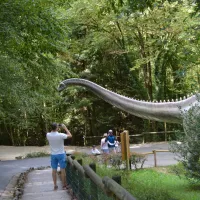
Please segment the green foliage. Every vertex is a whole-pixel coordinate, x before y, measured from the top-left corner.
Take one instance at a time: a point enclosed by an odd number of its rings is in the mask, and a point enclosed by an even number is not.
[[[110,163],[113,168],[114,166],[114,168],[119,170],[120,169],[123,167],[124,169],[124,166],[122,166],[126,163],[123,161],[122,162],[122,158],[121,154],[113,154],[115,153],[109,155],[109,157]]]
[[[139,133],[163,128],[162,123],[151,123],[123,112],[96,97],[82,87],[73,87],[59,94],[56,89],[61,80],[73,77],[86,78],[122,95],[133,97],[137,99],[154,100],[177,98],[195,90],[199,89],[199,40],[199,14],[195,3],[185,0],[180,1],[140,0],[135,1],[129,0],[116,0],[106,1],[90,0],[62,1],[40,0],[36,1],[28,0],[2,0],[0,4],[0,79],[1,83],[0,92],[0,132],[2,140],[0,144],[27,145],[46,145],[45,137],[50,121],[66,122],[74,136],[72,140],[72,144],[83,145],[83,136],[101,135],[111,128],[119,132],[127,128],[132,133]],[[178,126],[171,125],[175,130]]]
[[[0,30],[0,62],[1,60],[0,75],[1,84],[0,93],[0,114],[1,112],[0,124],[1,134],[8,134],[12,145],[45,145],[45,136],[48,129],[49,121],[57,120],[61,120],[63,116],[55,116],[59,106],[55,103],[59,101],[60,97],[56,90],[57,85],[60,79],[62,79],[64,70],[67,74],[68,71],[61,61],[55,54],[61,50],[60,41],[66,37],[62,27],[62,20],[58,11],[58,4],[48,1],[23,1],[19,0],[15,1],[3,0],[0,4],[0,13],[1,11],[0,21],[1,25]]]
[[[176,200],[198,200],[200,197],[199,189],[199,184],[193,184],[185,178],[183,168],[180,164],[176,166],[182,174],[180,179],[174,172],[174,166],[170,166],[168,170],[164,169],[165,173],[158,172],[153,169],[146,169],[128,172],[124,170],[116,170],[112,168],[108,168],[104,166],[97,166],[97,173],[101,176],[107,176],[111,177],[117,174],[122,177],[122,186],[131,193],[139,200],[167,200],[171,199]]]
[[[190,15],[194,13],[194,5],[188,5],[186,1],[181,3],[170,1],[145,1],[144,8],[140,9],[140,2],[136,1],[94,1],[89,0],[81,1],[78,0],[71,4],[69,11],[67,14],[70,40],[68,42],[71,54],[64,57],[76,73],[82,78],[85,78],[95,82],[115,92],[128,96],[141,99],[152,100],[166,99],[176,98],[194,90],[194,86],[198,85],[198,72],[199,38],[195,42],[191,42],[194,38],[198,38],[198,34],[195,30],[199,23],[197,15]],[[75,97],[71,98],[72,105],[74,110],[72,115],[79,115],[78,122],[86,124],[82,132],[83,136],[86,131],[88,135],[99,135],[106,131],[111,127],[115,127],[118,131],[126,127],[131,132],[140,132],[146,128],[145,124],[142,120],[118,110],[105,103],[83,90],[78,90]],[[90,103],[81,110],[79,106],[83,98],[88,98]],[[69,92],[65,91],[64,96],[69,95]],[[133,3],[139,6],[132,6]],[[102,112],[102,107],[105,108]]]
[[[143,154],[135,153],[131,153],[130,158],[130,162],[133,166],[134,164],[135,169],[142,169],[144,164],[147,159],[147,156]]]
[[[169,166],[168,172],[169,171],[171,173],[175,174],[181,178],[181,177],[185,177],[187,174],[187,172],[184,167],[182,163],[181,162],[175,165]]]
[[[190,110],[182,112],[184,119],[183,123],[185,134],[178,138],[179,142],[172,142],[171,145],[171,150],[175,153],[176,153],[179,160],[179,162],[181,162],[184,167],[185,171],[185,175],[193,182],[198,181],[200,180],[200,172],[199,174],[200,168],[200,144],[199,140],[200,136],[200,123],[199,106],[200,105],[196,104]]]
[[[46,152],[31,152],[33,153],[29,153],[24,156],[24,158],[30,158],[41,157],[45,157],[50,156],[50,154]]]
[[[135,195],[138,200],[150,200],[167,200],[171,199],[178,200],[198,200],[200,197],[199,191],[194,189],[196,188],[194,187],[199,187],[199,185],[192,186],[188,180],[184,178],[181,179],[175,175],[161,173],[153,170],[145,169],[147,170],[142,170],[134,172],[129,178],[128,183],[127,182],[128,188],[125,189],[127,189],[133,193],[133,195]]]
[[[182,164],[180,162],[178,165],[166,167],[149,169],[135,170],[133,171],[119,170],[119,168],[108,167],[107,165],[103,165],[97,162],[97,155],[96,162],[97,174],[102,177],[106,176],[111,177],[116,175],[121,176],[122,180],[122,186],[128,191],[135,197],[139,200],[197,200],[200,198],[199,187],[200,187],[199,183],[193,184],[185,178],[185,171]],[[95,160],[89,156],[85,156],[85,154],[80,154],[76,154],[76,159],[83,158],[83,165],[92,163]],[[179,171],[181,178],[177,176],[176,171]],[[117,155],[115,158],[119,164],[119,159]]]

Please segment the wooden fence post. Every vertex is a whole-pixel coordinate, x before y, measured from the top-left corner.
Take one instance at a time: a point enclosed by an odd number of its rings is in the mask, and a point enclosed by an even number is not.
[[[77,161],[82,167],[82,159],[78,159]]]
[[[156,150],[151,151],[153,152],[154,156],[154,167],[157,167],[157,161],[156,154]]]
[[[74,161],[75,157],[73,154],[71,157]]]
[[[112,179],[120,185],[121,185],[121,176],[112,176]],[[119,200],[114,193],[113,196],[115,200]]]
[[[120,185],[121,185],[121,176],[119,176],[115,175],[117,176],[112,176],[112,179]]]
[[[126,169],[129,170],[130,168],[130,148],[129,139],[129,135],[128,131],[125,131],[120,134],[121,142],[121,148],[122,156],[122,160],[126,160]]]
[[[91,200],[95,200],[93,199],[98,200],[98,189],[96,184],[93,184],[92,179],[91,181],[91,193],[92,197]],[[95,163],[91,163],[90,165],[89,163],[89,167],[96,173],[96,164]]]
[[[145,135],[144,133],[142,137],[143,139],[142,144],[145,144]]]
[[[78,169],[78,177],[79,181],[78,190],[78,195],[79,199],[84,198],[86,199],[87,198],[84,191],[84,180],[83,179],[84,177]],[[82,163],[82,159],[78,159],[77,161],[82,167],[83,161]]]
[[[164,126],[165,136],[165,141],[167,141],[167,129],[166,122],[164,122]]]

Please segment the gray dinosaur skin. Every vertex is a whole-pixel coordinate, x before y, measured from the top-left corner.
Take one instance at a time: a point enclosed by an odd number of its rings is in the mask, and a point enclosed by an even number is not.
[[[83,86],[87,88],[93,92],[93,93],[107,102],[118,108],[131,114],[142,118],[156,121],[174,123],[182,123],[183,121],[181,112],[189,110],[191,106],[195,105],[198,102],[196,94],[186,99],[174,102],[162,102],[158,103],[141,101],[123,96],[108,90],[90,81],[84,79],[72,78],[73,79],[68,79],[61,82],[58,88],[58,91],[62,91],[64,89],[68,86],[73,85],[78,85]]]

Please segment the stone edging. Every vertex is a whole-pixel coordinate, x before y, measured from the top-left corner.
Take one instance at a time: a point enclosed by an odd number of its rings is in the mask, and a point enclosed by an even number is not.
[[[0,200],[19,200],[23,194],[24,186],[28,173],[34,170],[41,170],[45,169],[50,168],[49,165],[48,167],[44,167],[30,168],[24,172],[20,173],[17,174],[12,177],[8,185],[7,185],[0,198]]]
[[[15,187],[17,183],[18,178],[19,180],[20,173],[19,173],[15,175],[14,175],[9,182],[2,194],[0,198],[0,200],[9,200],[13,199],[13,195],[15,190]]]

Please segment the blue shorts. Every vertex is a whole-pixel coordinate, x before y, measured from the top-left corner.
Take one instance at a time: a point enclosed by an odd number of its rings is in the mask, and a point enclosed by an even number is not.
[[[56,155],[51,155],[51,165],[52,169],[57,169],[58,165],[59,162],[59,164],[61,169],[67,168],[66,167],[66,155],[64,154],[58,154]]]

